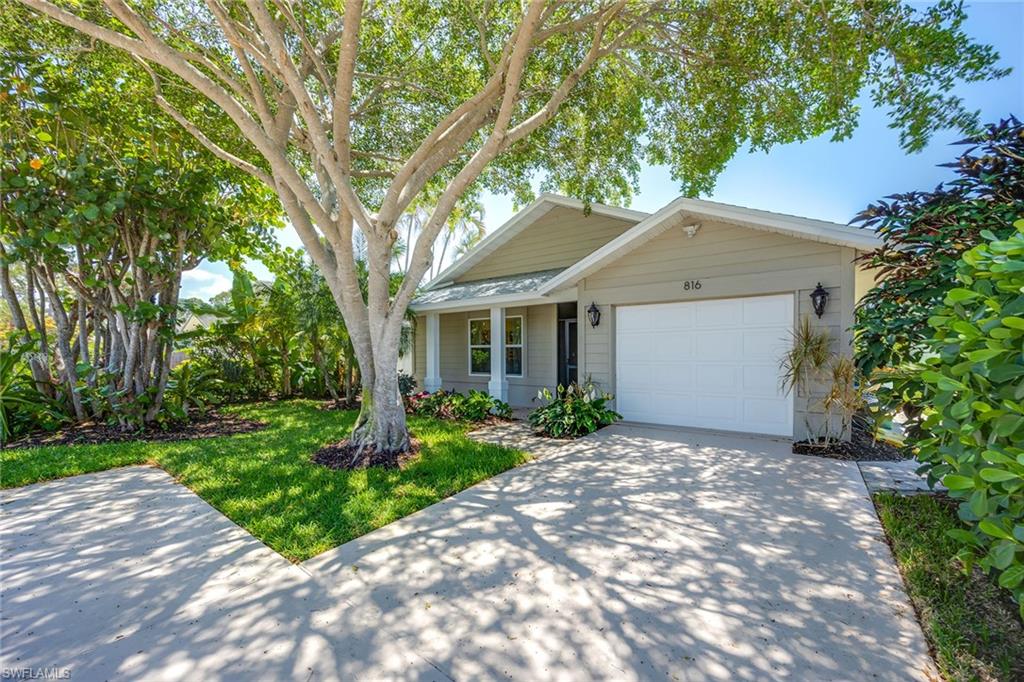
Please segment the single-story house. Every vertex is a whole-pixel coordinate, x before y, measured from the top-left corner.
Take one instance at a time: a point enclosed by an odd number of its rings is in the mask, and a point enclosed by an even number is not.
[[[820,401],[813,395],[788,395],[780,389],[779,361],[801,317],[829,330],[838,352],[850,353],[855,302],[872,284],[872,276],[853,264],[856,256],[881,244],[872,230],[697,199],[678,198],[653,214],[581,201],[545,193],[427,284],[411,306],[417,316],[413,372],[424,389],[484,390],[516,407],[536,406],[537,390],[587,378],[614,396],[613,407],[629,421],[804,438],[820,417]],[[828,292],[823,308],[816,312],[811,293]]]

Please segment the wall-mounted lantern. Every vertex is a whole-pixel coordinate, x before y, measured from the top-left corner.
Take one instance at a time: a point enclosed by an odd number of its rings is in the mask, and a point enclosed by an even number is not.
[[[819,282],[810,295],[813,309],[818,318],[821,318],[825,310],[829,296],[828,292]]]
[[[599,309],[593,301],[587,309],[587,315],[591,326],[595,328],[599,325],[600,321],[601,314]]]

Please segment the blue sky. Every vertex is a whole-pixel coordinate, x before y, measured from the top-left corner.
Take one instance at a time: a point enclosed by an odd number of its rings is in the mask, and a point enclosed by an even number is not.
[[[936,135],[922,152],[908,155],[899,148],[897,132],[888,128],[885,112],[873,109],[865,98],[859,125],[852,138],[836,144],[826,136],[804,142],[777,147],[766,153],[739,153],[729,164],[708,198],[728,203],[846,223],[866,205],[888,194],[916,189],[929,189],[952,176],[950,169],[936,167],[954,158],[958,148],[948,146],[961,136],[951,131]],[[965,29],[975,40],[993,45],[1000,53],[1001,65],[1014,68],[1009,77],[996,81],[961,85],[957,90],[971,109],[980,109],[982,122],[995,121],[1011,113],[1024,118],[1024,0],[967,2],[968,16]],[[647,166],[642,172],[639,191],[630,206],[652,212],[678,196],[678,187],[665,168]],[[206,263],[184,275],[182,295],[207,297],[229,288],[231,279],[224,264]],[[506,221],[515,211],[510,198],[490,195],[484,201],[486,228],[492,230]],[[289,227],[280,233],[280,242],[289,246],[300,245]],[[268,275],[258,262],[251,267],[261,278]]]

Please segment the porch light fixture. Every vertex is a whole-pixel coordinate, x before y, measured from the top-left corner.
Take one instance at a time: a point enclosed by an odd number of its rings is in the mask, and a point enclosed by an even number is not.
[[[593,301],[586,311],[589,320],[592,327],[596,328],[599,324],[601,315],[600,310]]]
[[[812,303],[813,309],[818,318],[821,318],[825,310],[829,296],[828,292],[819,282],[810,295]]]

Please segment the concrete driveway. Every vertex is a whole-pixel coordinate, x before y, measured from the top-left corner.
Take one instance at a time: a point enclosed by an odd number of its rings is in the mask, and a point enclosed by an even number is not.
[[[617,425],[295,567],[276,555],[158,469],[132,467],[4,492],[0,537],[2,572],[2,668],[66,668],[73,679],[528,679],[926,679],[933,671],[922,634],[909,606],[855,464],[789,455],[784,442]]]

